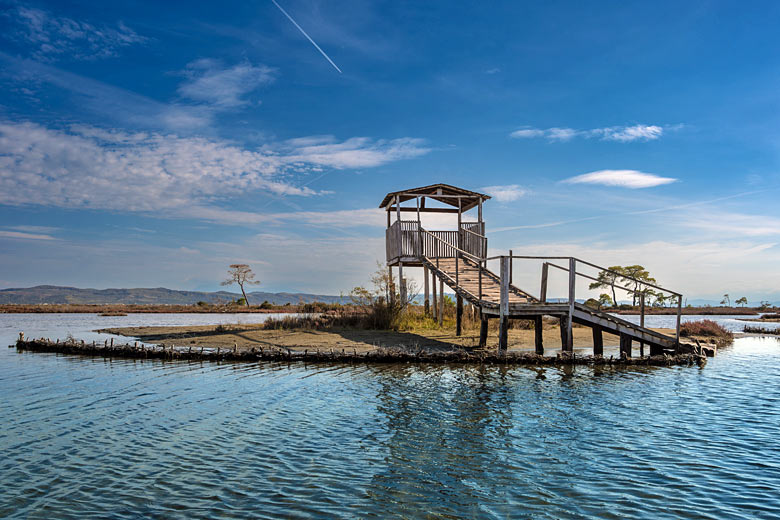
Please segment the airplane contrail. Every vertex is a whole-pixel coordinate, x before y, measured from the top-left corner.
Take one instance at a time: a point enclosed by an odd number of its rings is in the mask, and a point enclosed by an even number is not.
[[[276,7],[295,25],[298,29],[314,46],[328,61],[339,73],[342,73],[341,69],[336,65],[333,61],[319,46],[304,30],[275,0],[271,0]]]

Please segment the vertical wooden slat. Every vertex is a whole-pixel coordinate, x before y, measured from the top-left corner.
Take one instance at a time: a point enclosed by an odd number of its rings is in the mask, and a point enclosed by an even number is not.
[[[435,322],[438,318],[438,309],[437,290],[436,275],[431,271],[432,283],[432,288],[433,310],[433,316]]]
[[[480,330],[479,347],[486,347],[488,328],[488,320],[487,316],[480,311]]]
[[[540,300],[543,304],[546,302],[547,292],[547,288],[549,268],[549,264],[545,261],[542,265],[541,285],[540,296]]]

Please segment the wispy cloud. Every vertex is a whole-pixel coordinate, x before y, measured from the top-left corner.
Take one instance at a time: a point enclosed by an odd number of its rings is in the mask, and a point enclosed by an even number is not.
[[[339,143],[332,137],[303,139],[299,142],[269,143],[261,149],[247,149],[228,142],[198,137],[110,131],[88,126],[75,126],[68,129],[50,129],[34,123],[0,122],[0,205],[41,205],[149,213],[164,217],[183,217],[231,223],[265,222],[273,217],[256,213],[222,208],[216,202],[251,193],[305,197],[323,194],[295,182],[304,174],[329,168],[371,167],[426,153],[427,149],[420,147],[420,140],[408,138],[387,141],[356,137]],[[323,140],[327,138],[327,145],[310,145]]]
[[[188,64],[184,73],[187,79],[178,89],[179,94],[194,101],[205,103],[220,108],[233,108],[243,106],[250,102],[244,97],[254,91],[261,86],[274,82],[274,69],[263,65],[255,65],[245,62],[229,67],[214,59],[204,58],[192,62]]]
[[[675,178],[665,177],[650,173],[646,173],[634,170],[600,170],[572,177],[561,182],[573,184],[592,184],[622,187],[634,189],[647,188],[672,183],[678,181]]]
[[[50,235],[44,234],[39,234],[29,233],[14,231],[0,230],[0,238],[12,239],[25,240],[43,240],[48,241],[53,240],[57,240],[56,238]]]
[[[342,73],[341,69],[334,62],[320,47],[306,32],[275,0],[271,0],[273,3],[294,25],[310,42],[335,69],[340,73]]]
[[[513,202],[524,196],[528,192],[517,184],[513,184],[511,185],[499,185],[483,187],[481,190],[492,197],[499,202]]]
[[[510,137],[519,139],[536,138],[545,138],[551,141],[565,142],[577,137],[589,139],[594,138],[610,141],[625,142],[657,140],[664,134],[664,128],[657,125],[646,125],[638,124],[631,126],[619,126],[580,130],[569,128],[552,127],[545,129],[541,129],[530,127],[523,127],[510,133]]]
[[[59,17],[46,10],[23,6],[19,6],[8,15],[16,26],[16,30],[6,34],[33,46],[32,56],[38,60],[51,61],[62,58],[91,60],[116,56],[120,48],[145,42],[149,39],[140,35],[120,21],[114,26],[99,26],[65,17]]]
[[[397,160],[413,158],[428,153],[431,148],[425,147],[425,140],[414,138],[401,138],[389,140],[375,140],[365,137],[355,137],[339,143],[333,136],[313,136],[289,140],[284,143],[283,149],[286,153],[288,161],[314,164],[339,169],[352,168],[375,167]]]

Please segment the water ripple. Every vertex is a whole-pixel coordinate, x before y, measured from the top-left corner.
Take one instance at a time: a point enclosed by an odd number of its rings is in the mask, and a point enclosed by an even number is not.
[[[703,368],[508,367],[397,365],[312,365],[277,363],[240,364],[99,359],[0,351],[0,387],[4,389],[0,417],[0,516],[11,518],[155,517],[178,518],[577,518],[772,518],[780,508],[780,463],[775,446],[780,425],[780,344],[776,339],[744,338]]]

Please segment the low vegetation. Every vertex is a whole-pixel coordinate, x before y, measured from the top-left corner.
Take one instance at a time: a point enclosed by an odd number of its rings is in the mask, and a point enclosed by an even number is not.
[[[748,333],[758,334],[765,335],[780,335],[780,328],[771,328],[767,327],[746,325],[743,329],[743,332]]]
[[[681,337],[700,338],[709,338],[713,339],[720,345],[730,343],[733,339],[733,334],[715,321],[705,320],[692,321],[681,323],[680,332]]]

